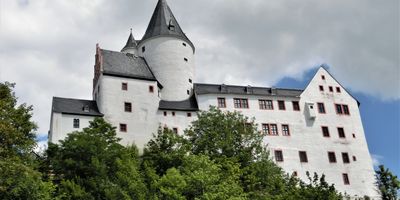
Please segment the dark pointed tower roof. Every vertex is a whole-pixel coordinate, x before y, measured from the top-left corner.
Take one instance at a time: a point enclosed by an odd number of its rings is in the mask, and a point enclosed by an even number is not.
[[[160,36],[171,36],[176,37],[185,41],[190,45],[192,46],[193,50],[193,52],[195,48],[191,41],[190,41],[182,30],[173,14],[166,1],[167,0],[159,0],[152,16],[149,24],[145,34],[142,39],[141,42],[153,37]]]
[[[131,29],[129,37],[126,43],[126,44],[121,51],[122,51],[129,48],[137,48],[137,44],[134,38],[132,33],[132,29]]]

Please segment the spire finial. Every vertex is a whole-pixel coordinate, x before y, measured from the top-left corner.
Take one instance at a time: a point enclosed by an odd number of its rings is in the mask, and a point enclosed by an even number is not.
[[[130,28],[130,34],[132,34],[132,28]]]

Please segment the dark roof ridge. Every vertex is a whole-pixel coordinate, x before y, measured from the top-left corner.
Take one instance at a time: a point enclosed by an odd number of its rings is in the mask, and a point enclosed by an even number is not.
[[[260,86],[244,85],[237,85],[221,84],[205,83],[194,83],[194,85],[202,85],[219,86],[224,85],[228,87],[246,87],[250,86],[251,88],[264,89],[272,89],[287,90],[291,90],[304,91],[304,89],[294,88],[286,88],[272,87],[274,86],[270,87]]]

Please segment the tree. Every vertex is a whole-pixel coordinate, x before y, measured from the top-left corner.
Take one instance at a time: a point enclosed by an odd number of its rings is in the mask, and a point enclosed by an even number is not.
[[[56,182],[61,182],[60,189],[58,192],[60,196],[64,196],[70,198],[77,194],[89,199],[144,199],[146,194],[147,189],[143,181],[142,175],[139,171],[139,164],[138,151],[135,146],[125,147],[118,143],[120,139],[116,137],[115,128],[101,118],[95,118],[88,127],[79,132],[74,132],[68,135],[65,140],[60,141],[60,144],[50,144],[47,153],[52,172]]]
[[[387,168],[386,168],[382,165],[380,165],[378,169],[377,171],[376,169],[376,177],[377,181],[376,184],[383,200],[395,200],[397,199],[397,195],[400,188],[400,182],[396,176]]]

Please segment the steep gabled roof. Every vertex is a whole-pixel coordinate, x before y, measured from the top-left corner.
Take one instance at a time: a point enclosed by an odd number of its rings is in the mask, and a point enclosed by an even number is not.
[[[144,58],[136,56],[132,54],[113,51],[101,49],[103,69],[103,74],[107,75],[111,75],[123,77],[134,78],[148,80],[157,81]]]
[[[173,14],[166,1],[167,0],[159,0],[152,16],[149,24],[147,28],[146,32],[141,41],[144,41],[150,38],[160,36],[171,36],[179,38],[187,42],[193,49],[194,52],[195,48],[191,41],[190,41],[182,30]]]
[[[100,117],[104,115],[103,114],[99,112],[97,105],[95,101],[78,99],[64,98],[57,97],[53,97],[52,108],[52,112],[67,114],[79,115],[92,116],[96,116]]]

